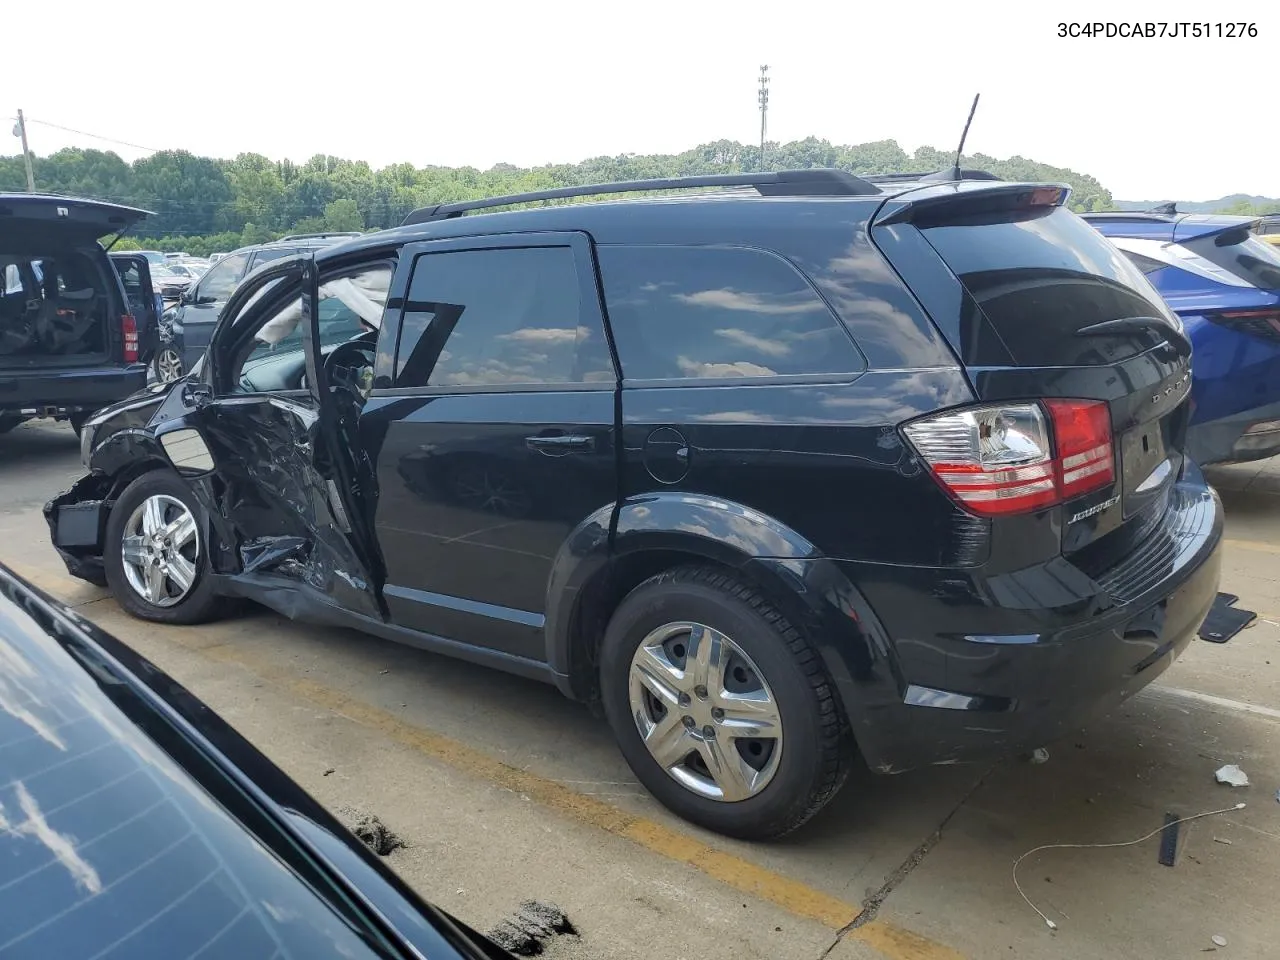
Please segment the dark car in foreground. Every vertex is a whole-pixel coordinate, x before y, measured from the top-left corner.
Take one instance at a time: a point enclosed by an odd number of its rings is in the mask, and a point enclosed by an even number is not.
[[[0,848],[0,956],[8,960],[87,960],[91,958],[228,958],[499,960],[510,957],[478,933],[421,900],[321,806],[188,691],[122,643],[0,567]]]
[[[91,412],[143,388],[157,333],[159,313],[150,280],[150,264],[144,254],[114,254],[109,258],[98,239],[125,232],[148,215],[146,211],[94,200],[33,194],[0,194],[0,435],[36,416],[68,419],[77,430]]]
[[[1183,322],[1194,349],[1193,381],[1187,452],[1201,464],[1256,460],[1280,454],[1280,250],[1254,233],[1260,222],[1256,218],[1174,213],[1104,213],[1087,215],[1085,219],[1121,249],[1144,273]]]
[[[1188,645],[1213,601],[1218,580],[1222,506],[1185,452],[1190,350],[1180,325],[1139,270],[1064,205],[1066,187],[917,177],[871,182],[836,171],[811,170],[583,187],[423,209],[402,227],[270,264],[245,278],[228,302],[198,372],[101,413],[85,427],[85,477],[45,508],[53,540],[72,573],[109,586],[126,610],[155,622],[190,623],[218,614],[226,596],[248,597],[299,620],[341,625],[552,683],[574,699],[600,703],[635,774],[663,803],[690,820],[739,837],[775,837],[804,823],[840,789],[857,754],[879,773],[967,761],[1042,744],[1151,681]],[[591,194],[714,187],[723,192],[485,212],[490,207]]]

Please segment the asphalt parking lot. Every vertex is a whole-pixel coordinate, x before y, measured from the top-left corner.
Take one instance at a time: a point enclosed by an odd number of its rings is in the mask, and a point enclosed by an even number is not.
[[[1212,471],[1229,513],[1223,583],[1259,620],[1224,646],[1199,642],[1156,685],[1069,740],[1050,745],[1049,762],[942,768],[890,778],[855,777],[834,804],[802,831],[780,843],[752,846],[702,832],[668,815],[631,777],[604,723],[548,687],[340,630],[297,626],[265,611],[197,628],[164,628],[128,619],[102,591],[68,577],[50,545],[40,506],[80,474],[77,439],[66,424],[26,424],[0,439],[0,560],[135,647],[223,715],[323,803],[375,814],[407,843],[387,861],[425,896],[483,930],[532,897],[557,902],[581,933],[550,944],[548,957],[651,958],[968,958],[1193,957],[1210,950],[1235,958],[1274,957],[1280,926],[1275,908],[1280,874],[1280,462]],[[1158,829],[1168,812],[1182,817],[1243,803],[1247,807],[1188,823],[1181,855],[1173,868],[1158,863],[1158,839],[1118,848],[1046,850],[1024,859],[1018,876],[1029,898],[1058,925],[1053,932],[1020,897],[1011,878],[1014,859],[1041,844],[1119,843]],[[1252,784],[1235,789],[1214,783],[1214,771],[1227,762],[1241,765]]]

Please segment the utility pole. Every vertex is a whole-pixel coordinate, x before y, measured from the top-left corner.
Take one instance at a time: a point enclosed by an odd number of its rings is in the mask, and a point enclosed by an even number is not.
[[[35,192],[33,171],[31,157],[27,139],[24,115],[22,109],[17,110],[17,123],[13,131],[15,136],[19,136],[21,140],[27,183],[27,192],[31,193]]]
[[[769,90],[768,65],[762,65],[760,69],[758,101],[761,115],[759,169],[764,172],[765,166],[765,148],[767,124],[767,115],[769,96]]]

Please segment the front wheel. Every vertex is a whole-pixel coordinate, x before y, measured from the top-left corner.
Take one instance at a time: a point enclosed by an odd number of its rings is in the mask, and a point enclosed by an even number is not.
[[[107,523],[104,563],[108,586],[122,607],[138,618],[164,623],[194,624],[211,618],[217,602],[208,573],[207,546],[201,533],[200,513],[186,485],[172,472],[157,470],[137,478],[120,494]]]
[[[818,655],[800,633],[757,590],[726,573],[707,568],[686,567],[656,575],[631,592],[609,621],[601,653],[601,690],[605,711],[625,758],[641,782],[667,807],[687,820],[723,834],[754,840],[776,838],[797,829],[832,799],[848,776],[852,757],[835,694]]]
[[[156,381],[160,383],[168,383],[183,377],[183,365],[181,356],[177,348],[170,344],[162,344],[152,362]]]

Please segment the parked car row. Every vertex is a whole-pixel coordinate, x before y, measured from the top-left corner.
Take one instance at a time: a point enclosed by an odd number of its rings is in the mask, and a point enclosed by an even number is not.
[[[1193,390],[1189,328],[1130,258],[1065,206],[1066,187],[930,175],[862,179],[839,171],[807,170],[582,187],[420,209],[397,229],[337,242],[299,237],[228,255],[194,285],[179,308],[185,375],[98,411],[81,432],[85,476],[45,507],[52,540],[73,575],[108,586],[126,611],[160,623],[194,623],[218,614],[224,597],[250,598],[293,618],[336,624],[546,681],[577,700],[599,703],[634,774],[662,802],[688,820],[734,836],[768,839],[799,827],[836,795],[857,758],[879,773],[975,760],[1044,743],[1155,679],[1190,642],[1217,594],[1223,507],[1187,452]],[[494,210],[546,200],[695,187],[725,193]]]

